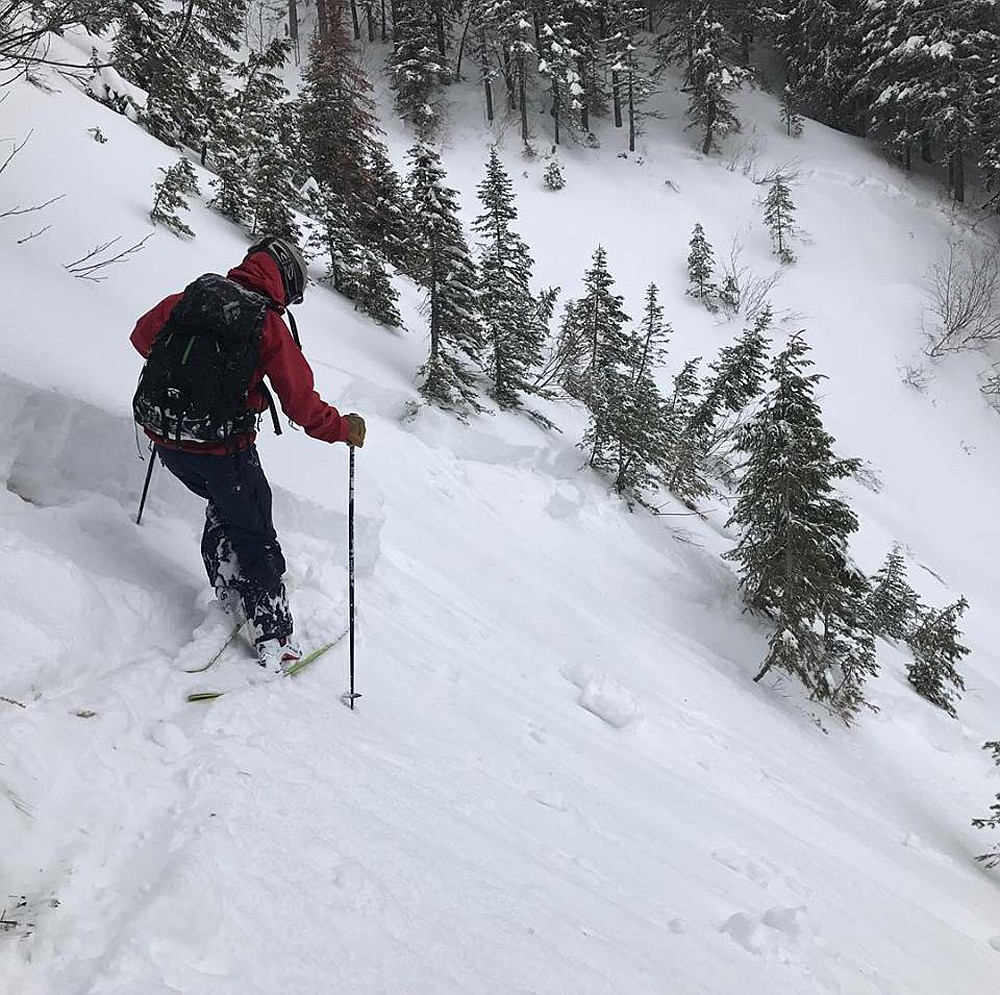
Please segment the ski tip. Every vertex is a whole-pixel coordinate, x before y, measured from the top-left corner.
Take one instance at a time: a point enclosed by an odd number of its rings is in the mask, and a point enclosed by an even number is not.
[[[222,696],[223,692],[198,692],[187,695],[187,702],[196,702],[216,699]]]

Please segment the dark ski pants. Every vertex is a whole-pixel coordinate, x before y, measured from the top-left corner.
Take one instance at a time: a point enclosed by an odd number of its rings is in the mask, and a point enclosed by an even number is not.
[[[225,456],[178,451],[157,446],[156,451],[162,463],[190,490],[208,501],[201,550],[209,581],[219,595],[228,587],[239,595],[256,640],[289,637],[292,631],[292,621],[282,579],[285,563],[272,520],[272,495],[255,447]]]

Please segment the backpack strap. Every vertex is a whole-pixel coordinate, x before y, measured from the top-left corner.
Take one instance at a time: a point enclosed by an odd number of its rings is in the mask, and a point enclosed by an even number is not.
[[[273,395],[265,382],[261,380],[258,385],[258,389],[266,400],[273,424],[274,430],[276,435],[281,435],[282,431],[277,413]]]

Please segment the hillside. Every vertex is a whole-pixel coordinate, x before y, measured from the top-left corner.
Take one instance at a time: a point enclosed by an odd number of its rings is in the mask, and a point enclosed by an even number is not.
[[[427,340],[416,286],[400,278],[405,332],[386,332],[325,286],[312,287],[296,317],[323,396],[369,420],[368,442],[357,458],[358,710],[345,710],[346,647],[291,682],[243,688],[248,661],[232,654],[215,677],[242,689],[213,703],[187,704],[185,693],[207,682],[178,668],[214,653],[223,627],[210,606],[198,552],[202,507],[159,468],[140,529],[133,523],[146,464],[139,460],[129,405],[141,362],[127,343],[135,319],[168,292],[241,259],[245,235],[198,202],[188,243],[148,224],[152,185],[176,154],[51,71],[48,91],[22,80],[6,89],[4,145],[31,137],[0,178],[0,211],[65,195],[38,214],[0,218],[0,260],[7,287],[0,386],[0,912],[0,990],[20,995],[382,992],[693,993],[991,993],[1000,986],[1000,893],[995,876],[974,861],[994,840],[970,827],[1000,789],[983,742],[998,737],[997,627],[1000,425],[977,389],[984,356],[965,355],[931,366],[921,353],[925,272],[950,239],[968,228],[929,181],[906,178],[861,142],[810,123],[800,140],[782,135],[771,95],[743,93],[744,132],[713,160],[695,154],[679,93],[669,90],[633,157],[605,124],[599,149],[563,146],[564,190],[543,188],[544,156],[524,161],[516,140],[501,142],[539,282],[572,297],[599,242],[632,317],[655,280],[673,328],[667,373],[695,354],[710,359],[740,331],[685,297],[687,243],[696,220],[722,255],[739,235],[746,263],[763,277],[775,271],[754,177],[792,162],[802,243],[771,294],[780,320],[774,345],[803,327],[824,382],[822,411],[841,453],[862,458],[878,484],[845,488],[863,523],[851,551],[869,573],[899,541],[920,598],[937,607],[966,595],[967,691],[953,720],[911,691],[902,652],[881,642],[871,712],[847,730],[787,681],[751,682],[766,649],[767,628],[742,611],[723,501],[707,502],[702,518],[665,496],[661,516],[626,510],[578,449],[586,417],[570,403],[535,402],[560,430],[495,410],[462,422],[415,401]],[[259,449],[273,485],[295,616],[308,646],[340,633],[346,620],[347,450],[263,431]],[[486,128],[474,80],[451,89],[442,157],[470,220],[489,145],[503,130]],[[95,282],[73,278],[64,265],[117,235],[128,246],[154,231],[145,248]],[[411,141],[377,98],[397,166]],[[903,383],[904,367],[924,364],[929,383],[922,393]]]

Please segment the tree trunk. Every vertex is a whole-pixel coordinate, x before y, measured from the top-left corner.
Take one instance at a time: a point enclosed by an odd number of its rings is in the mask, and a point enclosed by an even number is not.
[[[328,21],[327,0],[317,0],[317,28],[320,41],[324,42],[328,39],[329,33]]]
[[[523,144],[527,145],[529,138],[529,134],[527,112],[525,60],[524,51],[518,53],[518,80],[520,111],[521,129],[521,135]]]
[[[455,80],[461,79],[461,64],[463,56],[466,39],[472,18],[472,10],[470,7],[470,12],[464,25],[456,61]],[[484,59],[483,64],[484,68],[488,65]]]
[[[965,173],[964,150],[960,147],[953,151],[950,158],[949,167],[951,174],[951,183],[954,194],[954,199],[959,203],[965,204]]]
[[[630,72],[628,78],[628,108],[629,130],[629,151],[635,152],[636,126],[636,119],[634,95],[634,75]]]
[[[381,0],[381,39],[382,43],[388,43],[388,38],[387,21],[386,4],[385,0]]]
[[[614,119],[614,127],[621,128],[623,124],[621,109],[620,84],[620,73],[616,70],[612,70],[612,95]]]
[[[706,132],[702,147],[702,151],[703,155],[709,155],[713,144],[714,129],[716,118],[716,111],[714,105],[711,105],[706,123]]]
[[[560,145],[560,132],[559,107],[558,86],[553,78],[552,99],[552,106],[551,111],[554,121],[554,145]]]
[[[494,108],[491,82],[489,72],[489,62],[486,44],[485,32],[480,30],[479,43],[479,49],[480,61],[483,77],[483,82],[485,94],[487,117],[488,122],[492,124],[494,117]]]
[[[507,93],[508,105],[508,110],[513,111],[517,106],[514,77],[509,49],[504,48],[503,55],[503,64],[502,69]]]
[[[440,4],[435,13],[435,24],[437,45],[439,54],[442,64],[444,64],[447,58],[446,43],[446,33],[443,8]]]
[[[361,34],[357,6],[357,0],[350,0],[350,9],[352,20],[353,36],[355,40],[360,39]]]
[[[288,0],[288,14],[289,36],[297,49],[299,33],[298,29],[297,0]]]
[[[744,68],[749,68],[751,63],[751,49],[752,35],[749,31],[745,30],[741,32],[741,63]]]
[[[174,47],[179,50],[183,45],[191,25],[195,4],[195,0],[189,0],[184,15],[184,19]]]
[[[929,133],[925,132],[921,134],[921,158],[924,163],[934,163],[931,139]]]
[[[581,96],[581,105],[580,117],[581,125],[585,133],[589,131],[589,109],[587,105],[587,99],[585,91]],[[584,85],[585,73],[585,64],[583,56],[580,56],[577,61],[577,69],[579,76],[579,83],[581,87],[585,89]]]

